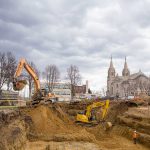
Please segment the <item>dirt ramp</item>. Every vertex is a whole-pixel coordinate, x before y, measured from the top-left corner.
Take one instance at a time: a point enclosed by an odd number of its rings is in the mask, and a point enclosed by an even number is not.
[[[32,110],[28,112],[28,115],[32,118],[34,129],[33,127],[34,131],[32,132],[35,132],[39,134],[46,134],[46,135],[48,134],[59,133],[60,131],[63,132],[66,130],[65,121],[61,119],[61,118],[58,114],[60,113],[55,111],[57,110],[53,110],[53,108],[51,108],[44,106],[39,106],[39,107],[31,109]]]
[[[84,129],[80,127],[75,125],[74,122],[73,122],[69,120],[69,116],[63,112],[61,108],[58,106],[54,106],[50,107],[42,105],[35,108],[33,108],[27,112],[27,114],[30,118],[31,116],[32,123],[30,123],[30,129],[28,135],[29,140],[34,140],[53,141],[59,142],[64,141],[86,141],[90,142],[95,140],[95,136],[89,133]]]

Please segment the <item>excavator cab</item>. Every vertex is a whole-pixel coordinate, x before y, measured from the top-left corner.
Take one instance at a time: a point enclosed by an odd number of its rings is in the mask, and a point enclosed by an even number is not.
[[[89,123],[89,119],[88,118],[84,113],[85,112],[81,112],[77,114],[77,119],[76,117],[77,122],[88,123]]]

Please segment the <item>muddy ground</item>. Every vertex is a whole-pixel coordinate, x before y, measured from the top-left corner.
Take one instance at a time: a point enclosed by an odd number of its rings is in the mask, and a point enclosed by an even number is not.
[[[109,112],[106,119],[112,122],[113,126],[109,131],[105,131],[102,124],[100,124],[94,127],[90,127],[80,126],[75,123],[75,118],[78,111],[84,110],[89,103],[85,103],[81,102],[83,103],[65,104],[64,103],[45,105],[41,105],[34,108],[22,108],[15,110],[6,110],[0,112],[0,150],[51,150],[115,150],[148,150],[150,147],[150,119],[148,110],[148,106],[131,107],[125,102],[113,102],[110,107]],[[140,135],[138,140],[138,144],[134,145],[132,139],[132,132],[136,129]]]

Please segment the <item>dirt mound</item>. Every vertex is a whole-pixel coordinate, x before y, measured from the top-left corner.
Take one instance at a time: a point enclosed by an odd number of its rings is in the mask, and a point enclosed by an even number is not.
[[[49,134],[59,133],[60,131],[62,132],[66,131],[66,127],[64,123],[65,121],[61,119],[60,120],[60,116],[58,116],[58,112],[57,112],[54,110],[47,107],[40,105],[42,106],[36,107],[38,108],[33,108],[32,110],[28,112],[28,114],[32,119],[34,128],[36,132],[36,133]],[[64,119],[63,116],[62,118]],[[69,131],[68,129],[67,131]]]
[[[89,133],[84,129],[76,126],[73,122],[69,120],[69,116],[63,112],[61,108],[60,107],[56,105],[56,106],[49,107],[47,106],[41,105],[36,108],[33,108],[27,112],[27,114],[30,118],[31,116],[32,123],[30,123],[30,129],[28,134],[28,138],[31,140],[35,139],[38,140],[38,139],[46,141],[87,141],[91,141],[95,140],[95,137]]]
[[[28,114],[32,119],[34,127],[36,133],[51,134],[56,133],[54,134],[61,132],[59,131],[63,132],[66,131],[66,127],[65,122],[68,123],[69,123],[69,121],[63,114],[63,112],[60,113],[61,109],[60,110],[56,110],[56,108],[51,108],[47,107],[40,105],[42,106],[40,106],[36,108],[31,109],[28,113]],[[69,133],[69,128],[68,131]],[[71,122],[70,123],[71,125]]]

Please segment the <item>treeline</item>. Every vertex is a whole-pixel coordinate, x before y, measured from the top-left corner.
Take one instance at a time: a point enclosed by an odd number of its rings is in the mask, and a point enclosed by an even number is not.
[[[15,73],[17,66],[18,61],[15,56],[12,52],[0,52],[0,92],[5,84],[7,86],[7,90],[12,90],[12,85],[13,77]],[[46,85],[49,91],[49,92],[53,92],[54,85],[60,78],[60,71],[58,67],[54,64],[45,64],[43,66],[45,65],[44,70],[45,71],[42,71],[37,67],[33,61],[28,61],[27,59],[28,64],[35,70],[36,74],[46,81]],[[67,69],[66,74],[66,78],[68,81],[68,83],[67,83],[71,90],[71,95],[73,99],[75,92],[75,90],[74,85],[78,85],[78,84],[81,80],[81,76],[78,67],[74,65],[70,65]],[[32,87],[33,89],[34,83],[34,82],[31,76],[25,71],[24,70],[21,76],[27,80],[29,87],[29,97],[31,97]]]
[[[15,73],[16,65],[16,59],[14,55],[10,52],[4,53],[6,52],[0,52],[0,92],[2,88],[4,85],[7,85],[7,90],[10,90],[11,86],[10,85],[12,81],[14,73]]]

